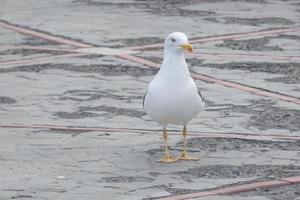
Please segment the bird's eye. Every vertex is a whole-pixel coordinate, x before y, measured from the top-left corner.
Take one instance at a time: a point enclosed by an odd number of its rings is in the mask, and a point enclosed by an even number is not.
[[[173,38],[171,39],[173,43],[174,42],[177,41]]]

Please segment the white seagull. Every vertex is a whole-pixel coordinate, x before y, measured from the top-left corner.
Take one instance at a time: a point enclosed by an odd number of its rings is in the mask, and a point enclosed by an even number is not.
[[[189,121],[190,121],[203,109],[204,105],[203,99],[193,79],[190,74],[184,55],[184,50],[191,52],[193,52],[193,48],[190,43],[189,45],[187,36],[184,33],[178,32],[170,33],[165,40],[164,47],[164,56],[162,64],[159,71],[150,83],[144,98],[143,105],[146,112],[151,119],[163,126],[163,136],[165,148],[165,156],[158,161],[168,163],[180,160],[198,160],[198,158],[188,155],[186,148],[186,139],[187,131],[186,127]],[[176,158],[170,155],[167,141],[168,137],[166,128],[168,124],[178,124],[183,126],[182,133],[184,139],[183,148],[180,156]]]

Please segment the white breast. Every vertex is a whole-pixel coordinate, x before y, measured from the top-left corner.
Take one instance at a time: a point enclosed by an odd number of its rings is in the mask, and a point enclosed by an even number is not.
[[[147,113],[153,120],[165,125],[170,123],[173,124],[186,124],[193,118],[197,115],[204,105],[202,100],[198,93],[198,90],[195,83],[191,77],[187,77],[179,76],[179,77],[167,75],[169,76],[156,76],[150,84],[145,98],[145,103],[144,108]]]

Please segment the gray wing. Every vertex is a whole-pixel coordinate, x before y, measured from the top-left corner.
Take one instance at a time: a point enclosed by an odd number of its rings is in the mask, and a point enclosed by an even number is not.
[[[145,100],[146,94],[147,96],[147,91],[146,91],[144,96],[143,99],[143,110],[144,108]]]
[[[203,95],[201,93],[199,89],[199,88],[196,89],[198,90],[198,94],[202,101],[203,103],[205,100],[205,99]],[[196,86],[197,87],[197,85],[194,79],[192,77],[192,79],[194,82]]]
[[[199,89],[198,87],[198,93],[202,101],[204,102],[205,99],[204,98]]]

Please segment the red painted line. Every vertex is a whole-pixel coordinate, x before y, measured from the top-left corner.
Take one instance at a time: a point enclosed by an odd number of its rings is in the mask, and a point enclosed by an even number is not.
[[[159,200],[183,200],[203,197],[221,195],[229,195],[237,193],[241,193],[250,191],[258,189],[269,188],[277,187],[286,186],[293,184],[299,184],[300,182],[300,177],[298,176],[294,176],[296,177],[291,177],[285,178],[278,180],[264,181],[245,184],[234,186],[230,186],[219,189],[210,190],[208,191],[198,192],[180,195],[171,196],[167,197],[159,198]]]
[[[295,97],[291,97],[286,95],[264,90],[265,89],[256,88],[232,82],[219,79],[202,74],[198,73],[192,73],[192,76],[196,79],[214,83],[228,87],[233,88],[252,93],[257,95],[269,97],[273,97],[284,101],[291,102],[296,104],[300,104],[300,99]],[[24,28],[8,23],[9,22],[0,21],[0,26],[5,28],[25,34],[53,41],[78,47],[93,47],[93,45],[83,43],[72,40],[60,38],[60,37],[50,35],[50,34],[43,33],[26,28]],[[204,42],[220,40],[229,39],[234,39],[243,37],[256,36],[260,36],[270,34],[277,34],[285,32],[298,31],[300,30],[300,27],[290,28],[278,29],[266,31],[260,31],[244,33],[226,35],[220,36],[216,36],[198,39],[193,39],[190,41],[197,42]],[[145,65],[154,68],[159,68],[159,64],[131,55],[126,54],[124,55],[118,55],[117,57],[127,60]],[[1,64],[19,64],[30,63],[29,59],[25,60],[19,61],[5,61]],[[74,54],[72,55],[64,55],[56,56],[57,58],[62,57],[78,56],[82,54]],[[34,58],[36,59],[32,62],[41,61],[48,58]],[[158,44],[158,46],[162,47],[162,44]],[[148,45],[146,49],[150,46]]]
[[[232,88],[234,88],[247,92],[255,94],[260,96],[271,97],[284,101],[293,103],[298,104],[300,105],[300,99],[296,97],[289,96],[271,91],[268,91],[260,88],[256,88],[249,86],[236,83],[229,81],[219,79],[202,74],[193,72],[192,75],[192,77],[198,80],[202,80],[207,82],[211,82],[217,84]]]
[[[40,128],[38,127],[47,128],[61,128],[73,130],[93,130],[98,131],[96,130],[105,131],[109,130],[126,131],[137,131],[152,132],[161,133],[163,129],[155,129],[137,128],[133,128],[121,127],[117,128],[109,127],[89,127],[77,126],[73,126],[46,124],[35,124],[31,125],[13,124],[0,124],[0,128],[2,126],[20,126],[33,127]],[[300,139],[300,136],[287,136],[276,134],[261,134],[245,132],[219,132],[199,131],[192,131],[194,130],[190,131],[189,135],[194,136],[199,136],[199,134],[205,134],[209,135],[213,134],[220,135],[232,135],[251,136],[265,136],[284,137]],[[172,132],[181,132],[180,130],[176,130],[170,129],[167,131]]]
[[[197,138],[216,138],[235,139],[240,139],[255,140],[259,141],[270,140],[285,140],[296,141],[300,141],[300,137],[286,136],[279,136],[262,134],[252,135],[247,135],[247,136],[239,134],[231,134],[223,133],[225,134],[219,133],[212,133],[208,134],[203,132],[204,133],[199,134],[191,131],[188,135]],[[265,137],[263,138],[260,137]]]
[[[76,132],[80,131],[87,132],[95,131],[106,132],[120,132],[131,133],[156,134],[160,135],[163,130],[157,129],[130,128],[122,127],[118,128],[108,127],[92,127],[72,126],[68,126],[44,124],[34,124],[30,125],[20,124],[0,124],[0,128],[16,128],[39,129],[44,129],[62,131],[72,131]],[[226,132],[213,132],[193,131],[189,131],[189,136],[205,138],[209,137],[216,138],[227,138],[250,139],[259,140],[259,137],[270,137],[274,139],[295,140],[300,140],[300,136],[291,136],[287,135],[287,136],[275,134],[264,134],[248,133]],[[180,133],[180,130],[168,130],[169,132]],[[261,139],[264,140],[266,139]]]
[[[218,194],[213,191],[203,191],[205,192],[192,193],[180,195],[174,196],[165,197],[161,198],[158,198],[158,200],[186,200],[196,198],[211,196],[214,196]]]
[[[56,55],[48,56],[50,55],[37,57],[31,58],[27,58],[20,60],[12,60],[0,61],[0,63],[2,66],[5,65],[9,65],[26,64],[33,64],[39,62],[43,62],[55,59],[63,58],[74,57],[83,56],[87,54],[79,53],[69,53],[71,54]]]
[[[228,81],[223,80],[214,78],[203,74],[196,73],[192,73],[192,76],[196,79],[214,83],[241,90],[245,91],[262,96],[273,97],[284,101],[291,102],[296,104],[300,104],[300,99],[294,97],[290,97],[286,95],[278,94],[273,92],[255,88]],[[80,47],[94,47],[91,45],[71,40],[61,38],[47,34],[25,28],[20,27],[0,20],[0,26],[12,30],[25,34],[45,39],[53,41],[64,44]],[[300,30],[300,27],[293,28],[279,29],[267,31],[261,31],[244,33],[234,34],[223,36],[218,36],[199,39],[194,39],[193,42],[200,42],[211,41],[230,38],[230,39],[249,36],[256,36],[270,34],[276,34],[285,32],[296,31]],[[117,57],[148,66],[154,68],[159,68],[160,65],[156,63],[131,55],[118,55]],[[0,64],[18,64],[31,63],[29,59],[19,61],[5,61]],[[57,58],[61,57],[65,57],[78,56],[82,54],[74,54],[70,56],[65,55],[57,56]],[[46,60],[48,58],[34,58],[33,62]]]
[[[1,21],[0,19],[0,27],[4,28],[17,32],[27,35],[44,39],[55,42],[63,44],[65,44],[78,47],[93,47],[93,45],[88,44],[68,39],[65,39],[61,37],[50,35],[52,34],[43,33],[39,31],[33,30],[8,23],[9,22]]]
[[[186,55],[187,58],[191,58],[204,57],[205,55],[218,57],[227,58],[235,58],[233,57],[242,58],[266,58],[276,60],[291,61],[295,60],[296,61],[300,60],[300,56],[279,56],[260,54],[241,53],[230,54],[222,53],[212,53],[198,52],[194,52]],[[162,52],[154,51],[150,51],[146,53],[151,55],[152,54],[157,55],[160,57],[162,57],[163,53]]]
[[[300,140],[300,137],[294,136],[295,137],[291,136],[274,136],[275,138],[274,139],[290,140]]]
[[[300,31],[300,27],[293,27],[291,28],[283,28],[270,30],[254,31],[252,32],[238,33],[223,35],[215,36],[211,36],[203,38],[190,38],[190,43],[201,43],[215,41],[230,39],[237,39],[247,37],[267,36],[272,35],[276,35],[287,32]],[[157,44],[152,44],[140,46],[137,46],[128,48],[128,49],[133,50],[151,50],[156,49],[163,48],[164,45],[161,43],[155,43]]]
[[[155,68],[159,69],[160,68],[160,64],[144,59],[133,55],[127,54],[121,54],[123,55],[119,55],[115,56],[129,61],[130,61],[144,65],[149,66],[147,67]]]
[[[292,184],[300,184],[300,176],[297,176],[293,177],[289,177],[281,179],[282,181],[286,181]]]
[[[191,72],[192,77],[197,80],[201,80],[206,82],[213,83],[221,85],[232,88],[238,89],[247,92],[255,94],[260,96],[271,97],[284,101],[293,103],[298,104],[300,105],[300,99],[296,97],[289,96],[271,91],[265,90],[266,89],[257,88],[246,85],[241,84],[225,80],[218,79],[210,76],[194,72]],[[137,63],[142,64],[151,68],[155,68],[156,69],[160,67],[160,65],[159,64],[142,58],[132,55],[125,54],[127,55],[119,55],[118,57],[123,59]]]
[[[189,57],[197,57],[203,55],[211,55],[221,57],[227,57],[231,58],[234,57],[247,58],[251,57],[252,58],[267,58],[277,60],[284,60],[288,61],[295,60],[300,60],[300,56],[275,56],[271,55],[255,54],[248,54],[250,53],[245,54],[239,53],[241,54],[233,54],[215,53],[206,53],[197,52],[186,55]]]
[[[225,188],[214,190],[214,192],[220,195],[228,195],[238,193],[246,192],[260,188],[260,189],[265,188],[269,188],[283,186],[290,185],[290,183],[285,181],[277,180],[271,180],[273,181],[269,181],[257,182],[248,184],[233,186]]]
[[[24,50],[28,50],[45,51],[56,52],[73,53],[78,53],[78,52],[72,49],[53,48],[51,47],[34,46],[25,45],[20,45],[16,46],[2,46],[1,45],[0,50],[16,50],[20,49]]]
[[[123,128],[118,128],[98,127],[87,127],[69,126],[65,126],[49,125],[35,124],[31,125],[17,124],[0,124],[0,128],[16,128],[35,129],[44,129],[57,131],[61,131],[88,132],[96,131],[101,132],[114,132],[139,133],[143,134],[148,133],[146,134],[152,133],[156,133],[154,134],[161,133],[161,130],[143,129]]]
[[[155,43],[157,44],[152,44],[140,46],[130,47],[127,49],[132,50],[138,50],[142,51],[149,50],[159,49],[164,47],[164,44],[162,43]]]

